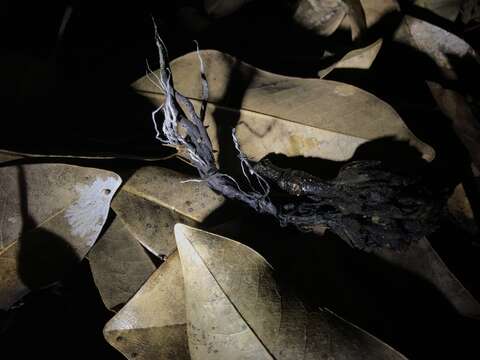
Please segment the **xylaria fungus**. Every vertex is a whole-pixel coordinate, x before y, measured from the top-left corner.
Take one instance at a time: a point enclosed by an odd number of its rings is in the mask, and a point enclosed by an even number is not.
[[[196,113],[191,102],[174,88],[172,75],[164,43],[155,30],[157,47],[159,51],[160,67],[158,74],[150,72],[149,77],[165,92],[164,104],[152,114],[158,140],[167,145],[183,148],[198,171],[201,181],[205,181],[213,190],[229,198],[242,201],[258,212],[272,215],[283,225],[292,224],[303,230],[308,230],[316,226],[327,227],[352,246],[366,250],[376,247],[402,248],[435,230],[444,211],[448,190],[436,190],[422,178],[409,176],[388,170],[381,161],[352,161],[342,168],[334,180],[324,180],[302,171],[278,168],[265,158],[253,165],[242,152],[233,129],[232,135],[246,182],[248,189],[243,189],[234,178],[219,171],[214,158],[212,144],[203,123],[208,95],[208,86],[203,63],[199,53],[200,71],[202,86],[202,102],[200,114]],[[271,192],[271,185],[283,191],[282,201],[275,200]],[[163,122],[160,128],[156,122],[157,112],[163,113]]]

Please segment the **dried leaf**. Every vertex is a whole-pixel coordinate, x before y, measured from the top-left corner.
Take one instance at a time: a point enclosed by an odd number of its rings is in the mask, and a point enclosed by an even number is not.
[[[105,306],[111,310],[117,308],[127,302],[138,290],[149,277],[154,272],[156,268],[153,262],[140,244],[130,233],[126,228],[122,221],[117,217],[102,236],[95,244],[88,254],[88,258],[95,283],[99,291]]]
[[[192,358],[202,359],[206,358],[227,359],[239,358],[312,359],[321,358],[398,359],[403,357],[377,339],[342,322],[329,319],[321,312],[310,314],[296,297],[280,287],[274,276],[273,270],[264,258],[250,248],[226,238],[182,225],[176,225],[175,232],[184,275],[187,322],[187,331]]]
[[[6,151],[0,151],[0,163],[6,162],[19,159],[23,157],[22,156]]]
[[[219,149],[217,133],[218,127],[236,126],[236,133],[243,152],[252,160],[257,161],[269,153],[280,153],[291,156],[317,157],[334,160],[346,160],[351,158],[358,146],[370,140],[388,137],[406,141],[422,153],[425,159],[430,160],[434,158],[434,150],[414,136],[398,115],[389,105],[372,95],[356,87],[338,82],[316,79],[304,79],[282,76],[263,71],[241,62],[228,55],[209,50],[200,53],[206,68],[210,91],[207,109],[206,122],[214,148]],[[201,92],[197,53],[190,53],[170,63],[175,81],[175,88],[198,105]],[[158,106],[163,102],[163,93],[145,76],[132,85],[139,93],[147,97]]]
[[[178,253],[174,252],[152,275],[137,293],[106,325],[103,332],[107,341],[129,359],[141,359],[174,360],[189,359],[186,329],[186,318],[184,302],[184,282]]]
[[[474,114],[470,105],[466,100],[464,96],[454,90],[444,87],[439,84],[429,80],[427,83],[434,98],[442,113],[448,117],[452,122],[453,127],[457,135],[469,152],[472,160],[475,165],[480,169],[480,124],[479,120]]]
[[[204,0],[204,8],[208,15],[218,18],[222,17],[227,16],[235,12],[245,5],[254,0]]]
[[[480,3],[476,0],[465,0],[462,2],[461,11],[461,20],[464,24],[468,24],[472,22],[479,22],[480,20]]]
[[[430,57],[433,62],[437,65],[445,80],[454,81],[458,79],[458,74],[452,60],[460,61],[469,60],[480,65],[480,57],[467,43],[458,37],[434,25],[407,15],[395,37],[397,41],[403,42]],[[475,165],[480,169],[480,123],[465,96],[450,88],[432,81],[428,81],[429,88],[440,109],[452,122],[453,127],[458,136],[468,150]],[[480,66],[476,67],[478,72]]]
[[[457,18],[460,12],[460,9],[464,0],[415,0],[414,3],[417,6],[427,9],[431,11],[437,15],[454,22]]]
[[[411,244],[408,250],[399,253],[388,249],[377,249],[373,252],[384,260],[418,276],[434,286],[456,310],[460,314],[467,317],[476,318],[480,318],[480,304],[455,276],[448,268],[426,238],[422,238],[419,242]]]
[[[328,36],[335,32],[347,14],[348,8],[344,1],[340,0],[301,0],[295,3],[295,8],[293,14],[293,19],[307,29],[310,30],[319,35]]]
[[[103,153],[99,152],[91,153],[90,152],[80,153],[76,151],[71,152],[62,150],[55,150],[50,153],[41,152],[37,153],[17,151],[1,150],[0,148],[0,163],[7,161],[24,158],[48,158],[67,159],[71,158],[82,159],[95,159],[99,160],[118,159],[127,159],[147,161],[154,161],[165,160],[172,157],[172,155],[158,156],[142,156],[131,153],[127,153],[117,152],[113,154],[111,153]]]
[[[345,4],[349,7],[348,13],[348,17],[352,36],[352,40],[358,40],[362,36],[365,31],[367,27],[365,14],[360,0],[344,0]]]
[[[175,231],[180,257],[175,254],[155,273],[132,299],[105,327],[104,334],[108,341],[130,359],[139,356],[145,359],[170,359],[183,358],[202,359],[297,359],[341,358],[350,359],[405,359],[402,355],[369,334],[327,311],[308,312],[297,298],[278,284],[271,267],[259,254],[244,245],[223,237],[182,225],[177,225]],[[156,309],[165,309],[161,313]]]
[[[400,12],[400,6],[396,0],[360,0],[365,14],[366,20],[367,28],[371,28],[373,26],[377,24],[386,16],[390,14]]]
[[[371,44],[365,47],[353,50],[344,55],[341,59],[328,67],[319,71],[318,74],[319,78],[324,78],[331,72],[336,69],[346,68],[347,69],[369,69],[377,56],[381,48],[383,41],[382,39],[378,39],[378,40]]]
[[[47,286],[59,280],[70,268],[84,257],[97,238],[107,217],[111,200],[121,181],[118,175],[108,171],[61,164],[33,164],[35,165],[11,166],[0,168],[0,192],[2,206],[0,212],[1,225],[0,250],[0,308],[7,308],[31,289],[36,289]]]
[[[449,212],[452,216],[457,224],[462,228],[469,233],[473,235],[478,234],[479,230],[475,219],[473,210],[471,205],[466,195],[465,190],[462,184],[458,184],[448,201],[448,208]]]
[[[125,224],[127,228],[137,240],[154,254],[158,256],[164,255],[168,256],[176,249],[176,245],[173,233],[174,224],[180,221],[192,225],[200,223],[206,219],[209,215],[223,204],[224,198],[214,193],[205,183],[193,182],[187,182],[192,179],[173,170],[157,167],[144,167],[136,172],[125,184],[112,202],[112,207]]]

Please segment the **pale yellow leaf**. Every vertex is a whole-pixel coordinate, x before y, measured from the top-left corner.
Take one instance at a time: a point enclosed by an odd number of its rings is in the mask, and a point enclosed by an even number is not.
[[[156,268],[154,264],[139,242],[136,240],[126,228],[122,221],[117,216],[87,255],[94,280],[97,288],[106,307],[113,310],[127,302],[137,291],[155,270]]]
[[[344,55],[341,59],[328,67],[319,71],[318,74],[319,78],[323,78],[326,76],[332,71],[336,69],[363,69],[361,70],[369,69],[377,56],[381,48],[383,42],[381,38],[373,43],[365,47],[353,50]]]
[[[236,125],[237,135],[242,149],[251,160],[257,161],[269,153],[280,153],[289,156],[316,157],[333,160],[346,160],[352,157],[358,146],[372,140],[388,137],[407,142],[421,153],[426,160],[434,159],[434,150],[414,136],[393,108],[373,95],[353,86],[337,82],[319,79],[303,79],[278,75],[257,69],[219,51],[208,50],[199,52],[205,64],[210,92],[206,120],[208,131],[214,147],[218,149],[217,127]],[[176,89],[189,98],[197,105],[201,92],[198,58],[196,53],[191,53],[173,61],[171,65]],[[163,93],[145,76],[132,84],[136,91],[150,99],[154,104],[159,105],[163,103]]]
[[[186,318],[184,302],[184,285],[182,271],[178,255],[175,251],[170,258],[157,269],[137,293],[106,325],[103,331],[106,340],[114,347],[124,354],[128,359],[161,360],[176,360],[189,359],[186,330]]]
[[[251,249],[239,243],[223,237],[182,225],[177,225],[175,231],[185,282],[186,310],[190,353],[194,359],[233,359],[237,358],[258,359],[264,358],[287,359],[351,358],[360,359],[404,359],[403,356],[377,339],[338,318],[331,317],[320,311],[312,313],[308,312],[297,298],[277,282],[272,268],[263,257]]]
[[[34,164],[0,168],[0,308],[7,308],[30,290],[45,287],[59,280],[78,262],[86,255],[98,236],[106,220],[111,199],[121,183],[119,176],[109,171],[61,164]]]
[[[207,217],[224,203],[224,198],[216,194],[203,182],[187,181],[193,179],[176,171],[158,167],[144,167],[135,172],[125,184],[112,202],[112,207],[125,224],[134,237],[155,255],[170,255],[176,248],[173,232],[174,223],[181,222],[195,224],[203,222]]]
[[[347,14],[348,7],[343,0],[301,0],[300,1],[294,2],[293,19],[305,28],[312,31],[318,35],[327,36],[331,35],[338,27]]]

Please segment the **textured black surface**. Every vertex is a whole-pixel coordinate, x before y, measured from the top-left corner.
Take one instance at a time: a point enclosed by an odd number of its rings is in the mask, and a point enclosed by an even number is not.
[[[282,190],[293,196],[279,212],[278,217],[282,222],[295,225],[303,229],[321,225],[329,228],[352,246],[364,249],[370,249],[374,247],[387,247],[399,250],[406,247],[411,242],[431,233],[436,229],[445,210],[446,201],[449,193],[448,188],[437,184],[429,183],[424,177],[396,173],[389,169],[381,161],[352,161],[343,166],[334,180],[323,180],[304,171],[278,168],[268,160],[263,160],[253,167],[261,176],[273,182]]]

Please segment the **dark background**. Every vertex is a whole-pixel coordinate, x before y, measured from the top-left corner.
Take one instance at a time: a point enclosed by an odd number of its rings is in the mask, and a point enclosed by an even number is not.
[[[202,27],[203,18],[185,18],[180,9],[188,5],[198,10],[199,17],[204,15],[197,1],[160,1],[151,2],[138,1],[127,4],[110,1],[37,2],[3,1],[0,13],[1,55],[0,59],[2,120],[0,148],[42,154],[124,154],[129,157],[160,156],[166,153],[154,140],[149,114],[151,107],[129,90],[129,83],[145,75],[147,59],[156,69],[157,58],[153,34],[152,15],[156,21],[172,59],[194,50],[194,39],[198,40],[201,48],[212,48],[226,52],[262,69],[282,74],[303,77],[315,77],[319,68],[332,62],[336,57],[324,57],[328,53],[343,54],[351,45],[350,34],[338,32],[326,39],[314,35],[291,21],[288,10],[274,1],[260,1],[250,4],[233,15]],[[389,298],[391,282],[380,278],[365,265],[370,256],[354,253],[338,240],[328,243],[347,255],[343,261],[351,261],[351,272],[362,270],[364,275],[372,277],[372,294],[384,288],[390,303],[385,305],[399,311],[382,326],[380,315],[363,316],[361,308],[354,313],[328,299],[323,303],[316,298],[317,294],[284,266],[286,260],[267,248],[279,247],[284,254],[297,251],[308,259],[308,248],[316,247],[314,239],[305,235],[299,251],[285,239],[299,235],[292,229],[285,229],[279,246],[272,234],[279,234],[277,225],[262,217],[266,242],[256,246],[296,286],[308,304],[326,305],[387,342],[412,359],[447,355],[452,358],[467,358],[466,353],[479,350],[474,334],[479,330],[476,322],[461,318],[441,304],[430,303],[429,292],[415,292],[415,285],[399,290],[405,294],[399,299]],[[103,340],[102,328],[113,314],[106,310],[94,285],[87,261],[83,261],[62,283],[52,288],[29,295],[10,311],[0,313],[0,356],[5,359],[30,357],[30,350],[38,358],[84,358],[123,359],[121,355]],[[388,16],[366,36],[365,44],[383,33],[387,41],[370,71],[336,71],[327,78],[353,84],[371,92],[394,106],[417,136],[437,149],[438,159],[435,165],[462,181],[468,176],[469,160],[465,150],[453,133],[450,124],[438,111],[423,80],[438,77],[438,72],[430,61],[412,50],[388,41],[388,37],[401,19],[397,16]],[[449,261],[449,265],[478,297],[480,293],[474,274],[478,269],[479,249],[474,240],[447,222],[432,238],[433,246]],[[463,37],[478,49],[480,42],[480,31],[469,30],[459,22],[452,24],[428,12],[401,2],[405,11],[443,27]],[[132,160],[90,160],[89,165],[128,172],[143,162]],[[68,5],[73,10],[62,37],[58,38],[58,31]],[[405,315],[418,305],[418,317]],[[405,286],[410,280],[403,279],[398,286]],[[250,213],[254,225],[257,218]],[[457,239],[453,247],[451,238]]]

